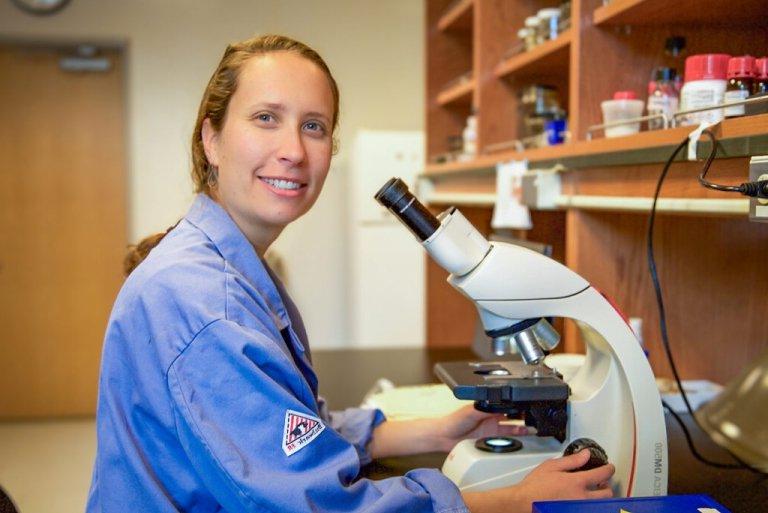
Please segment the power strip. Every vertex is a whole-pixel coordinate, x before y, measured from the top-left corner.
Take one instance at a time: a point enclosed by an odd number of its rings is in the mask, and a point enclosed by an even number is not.
[[[768,154],[761,156],[755,156],[750,159],[749,176],[749,180],[753,182],[764,180],[768,180]],[[750,221],[764,222],[768,222],[768,199],[750,198],[749,217]]]

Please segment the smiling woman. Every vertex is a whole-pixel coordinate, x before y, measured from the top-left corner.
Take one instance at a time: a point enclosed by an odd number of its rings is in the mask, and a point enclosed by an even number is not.
[[[211,172],[217,177],[215,186],[210,189],[211,197],[225,209],[261,256],[286,225],[306,213],[315,202],[323,186],[329,168],[332,150],[332,133],[336,104],[329,78],[315,63],[291,52],[275,52],[270,54],[249,59],[241,70],[236,91],[231,98],[223,124],[217,128],[209,116],[204,119],[201,132],[205,155]]]
[[[377,481],[359,478],[360,467],[373,458],[447,450],[466,437],[525,434],[525,428],[498,425],[500,417],[467,407],[443,418],[413,421],[386,421],[381,411],[356,409],[330,413],[321,397],[301,316],[278,278],[263,260],[264,253],[285,227],[311,209],[321,191],[330,166],[339,102],[337,86],[322,58],[306,46],[283,36],[265,36],[229,46],[205,91],[193,137],[193,177],[198,195],[188,214],[173,229],[139,243],[129,260],[132,270],[118,296],[107,327],[102,360],[97,417],[98,447],[87,511],[373,511],[445,512],[486,511],[503,505],[508,511],[530,511],[531,498],[608,496],[604,484],[613,472],[611,465],[575,474],[566,473],[588,461],[588,450],[535,470],[519,487],[466,495],[436,469],[418,469],[400,477]],[[556,493],[546,483],[558,482]]]

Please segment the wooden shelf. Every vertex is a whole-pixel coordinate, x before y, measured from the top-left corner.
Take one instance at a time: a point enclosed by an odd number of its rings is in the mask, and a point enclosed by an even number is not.
[[[610,4],[594,9],[593,18],[594,25],[678,25],[702,24],[708,26],[729,26],[733,27],[744,26],[768,26],[765,15],[766,9],[765,0],[678,0],[672,3],[667,0],[612,0]]]
[[[450,6],[446,12],[442,15],[437,24],[438,30],[445,32],[450,30],[465,31],[469,31],[472,29],[474,0],[460,0]]]
[[[445,107],[451,105],[470,105],[472,102],[472,98],[475,87],[475,79],[470,79],[445,89],[438,94],[436,100],[438,105]]]
[[[569,51],[572,40],[572,29],[568,29],[553,40],[548,41],[526,52],[514,56],[502,62],[495,68],[494,73],[496,77],[501,78],[509,76],[513,78],[531,77],[550,74],[568,75]]]
[[[508,151],[480,156],[472,161],[427,165],[424,174],[433,176],[485,172],[495,169],[496,163],[511,160],[526,160],[547,167],[560,163],[568,168],[577,168],[619,165],[631,165],[664,162],[668,156],[669,149],[677,145],[695,127],[685,126],[665,130],[647,131],[630,136],[615,138],[603,138],[522,151]],[[720,158],[737,157],[768,151],[768,114],[724,120],[717,130],[717,136],[721,150]],[[704,138],[700,144],[699,155],[703,155],[708,152],[709,145]]]

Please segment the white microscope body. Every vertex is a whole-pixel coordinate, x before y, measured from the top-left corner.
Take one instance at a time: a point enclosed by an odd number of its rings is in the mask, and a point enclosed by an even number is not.
[[[439,215],[427,229],[415,217],[413,202],[420,207],[420,215],[431,216],[398,180],[392,179],[377,195],[377,199],[391,209],[417,236],[431,257],[450,273],[449,283],[476,304],[486,332],[497,333],[531,318],[558,317],[574,319],[579,327],[586,346],[586,361],[568,383],[570,395],[567,400],[567,425],[564,442],[552,437],[520,436],[524,448],[516,452],[499,454],[478,450],[473,440],[464,440],[453,449],[444,463],[443,471],[461,490],[476,491],[512,485],[520,481],[539,463],[560,455],[571,441],[584,437],[594,440],[603,448],[616,468],[611,484],[617,496],[643,496],[666,495],[668,470],[666,429],[660,398],[651,368],[632,330],[610,302],[579,275],[550,258],[519,246],[488,241],[454,208]],[[389,204],[380,198],[392,183],[407,195],[394,204],[392,186],[389,190]],[[536,365],[532,365],[530,378],[535,385],[537,378]]]

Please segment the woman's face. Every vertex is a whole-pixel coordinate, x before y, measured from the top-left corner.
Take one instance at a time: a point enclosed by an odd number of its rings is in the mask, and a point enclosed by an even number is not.
[[[203,126],[203,140],[209,162],[218,168],[218,184],[214,196],[259,250],[259,242],[271,242],[285,226],[307,212],[317,199],[327,175],[332,153],[333,95],[327,78],[322,70],[309,60],[290,52],[279,52],[251,58],[244,64],[239,76],[237,88],[230,101],[223,126],[219,132],[215,132],[207,119]]]

